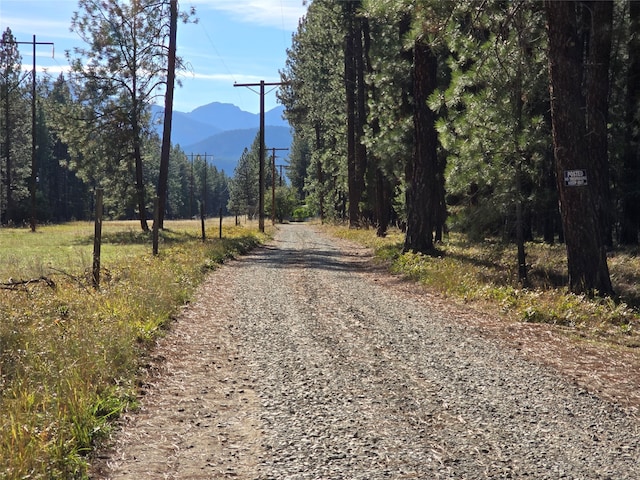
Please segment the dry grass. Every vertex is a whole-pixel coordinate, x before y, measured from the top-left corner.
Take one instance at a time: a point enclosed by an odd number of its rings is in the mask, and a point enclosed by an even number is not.
[[[158,256],[151,255],[150,235],[139,232],[134,222],[106,222],[103,229],[102,282],[98,292],[91,288],[89,278],[93,244],[93,226],[88,223],[41,227],[35,235],[26,230],[0,229],[0,284],[44,276],[50,281],[21,285],[0,290],[0,478],[85,478],[87,469],[86,455],[109,428],[110,420],[135,404],[137,372],[148,349],[183,303],[188,301],[207,271],[226,258],[247,250],[258,243],[261,237],[253,229],[225,225],[223,241],[218,239],[217,223],[207,233],[207,242],[201,242],[199,222],[167,222]]]

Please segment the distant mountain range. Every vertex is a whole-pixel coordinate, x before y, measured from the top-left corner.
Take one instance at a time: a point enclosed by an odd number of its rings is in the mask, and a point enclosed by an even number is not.
[[[213,102],[186,113],[177,111],[173,111],[171,142],[175,145],[179,145],[186,154],[213,154],[212,164],[232,177],[235,167],[245,148],[250,148],[259,130],[259,115],[244,111],[232,104]],[[279,106],[265,113],[265,143],[268,148],[290,148],[292,137],[288,123],[283,117],[284,107]],[[152,113],[156,130],[161,137],[164,107],[152,106]]]

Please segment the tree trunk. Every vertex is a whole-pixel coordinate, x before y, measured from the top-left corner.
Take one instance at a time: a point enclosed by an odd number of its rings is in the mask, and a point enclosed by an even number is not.
[[[132,96],[131,117],[131,122],[133,134],[133,153],[135,168],[135,180],[136,194],[139,212],[139,218],[142,230],[148,233],[149,229],[147,222],[145,191],[144,184],[143,165],[141,149],[140,102],[138,99],[138,89],[137,82],[138,78],[135,73],[132,77],[132,83],[131,92]],[[133,38],[134,42],[132,49],[133,54],[132,63],[137,69],[138,61],[137,38],[135,34],[135,26]]]
[[[549,39],[549,63],[552,125],[557,182],[567,251],[569,286],[571,292],[608,295],[613,294],[598,215],[598,191],[593,185],[597,168],[593,165],[587,150],[588,143],[584,110],[585,104],[580,88],[584,69],[582,45],[579,38],[576,11],[577,3],[546,0],[545,4]],[[589,184],[584,186],[566,186],[564,179],[565,172],[571,170],[586,170]]]
[[[348,177],[348,194],[349,200],[348,215],[350,228],[357,228],[360,224],[360,212],[359,205],[362,192],[359,185],[359,162],[357,148],[357,133],[358,123],[357,114],[357,83],[356,52],[357,32],[355,14],[356,7],[353,2],[347,2],[344,6],[346,25],[344,52],[344,81],[346,97],[347,132],[347,155]]]
[[[5,184],[6,186],[6,214],[5,218],[7,223],[8,223],[14,220],[14,204],[12,192],[13,187],[12,182],[12,170],[13,168],[11,155],[12,143],[12,138],[10,108],[11,103],[9,98],[10,92],[8,82],[5,86],[5,143],[4,147],[6,159]],[[1,198],[0,200],[0,208],[1,206]]]
[[[516,163],[515,179],[517,196],[516,201],[516,234],[517,254],[518,276],[519,283],[523,286],[528,286],[528,275],[526,261],[526,255],[524,229],[523,209],[522,190],[522,160],[517,158]]]
[[[433,250],[433,233],[438,210],[438,194],[437,175],[438,169],[437,146],[437,133],[435,129],[435,115],[427,105],[427,99],[437,88],[437,59],[430,46],[417,39],[414,46],[413,87],[414,149],[412,158],[405,169],[406,179],[407,229],[403,251],[410,251],[427,253]]]
[[[362,200],[365,189],[365,179],[368,161],[368,154],[367,149],[363,141],[364,135],[364,128],[367,118],[367,91],[365,81],[366,62],[363,42],[365,33],[368,29],[366,23],[367,19],[359,16],[355,17],[354,50],[354,56],[356,84],[356,114],[355,137],[355,184],[356,190],[355,195],[359,205]],[[362,216],[362,211],[358,213]]]
[[[435,188],[437,188],[437,214],[435,218],[435,235],[434,239],[436,243],[443,241],[443,235],[446,231],[446,222],[448,214],[447,210],[446,201],[445,176],[446,162],[446,155],[441,153],[438,157],[438,168]]]
[[[512,90],[512,101],[514,128],[513,134],[514,150],[517,156],[514,160],[515,164],[515,176],[516,196],[515,200],[516,214],[516,236],[517,252],[518,280],[521,285],[526,287],[528,283],[527,273],[523,210],[524,197],[522,185],[522,174],[523,152],[520,151],[519,140],[522,134],[523,126],[523,109],[524,105],[523,96],[523,82],[522,65],[520,62],[517,67],[516,73]]]
[[[629,67],[627,75],[626,130],[625,147],[623,165],[623,175],[621,183],[622,191],[622,210],[620,226],[620,243],[627,245],[638,245],[640,225],[640,190],[638,186],[640,182],[640,119],[637,114],[640,103],[640,2],[630,0],[629,5],[630,27],[632,34],[629,38]]]
[[[601,200],[596,203],[603,240],[608,247],[613,247],[612,228],[612,206],[609,179],[608,143],[607,136],[609,85],[609,71],[612,35],[613,7],[613,2],[608,0],[583,2],[584,18],[588,20],[587,31],[588,36],[587,40],[588,61],[585,73],[588,152],[593,171],[592,177],[596,196]]]
[[[146,232],[149,228],[147,223],[145,193],[143,173],[143,166],[140,142],[140,132],[138,113],[134,112],[133,128],[134,130],[134,155],[136,178],[136,193],[139,211],[139,218],[142,230]]]
[[[366,167],[375,170],[375,178],[372,197],[373,197],[373,207],[375,217],[376,233],[377,237],[385,237],[388,229],[390,218],[391,205],[389,181],[381,164],[381,159],[376,155],[372,155],[367,150],[367,163]],[[373,71],[370,57],[371,43],[371,34],[368,20],[366,18],[362,20],[363,53],[362,57],[367,74],[372,75]],[[376,116],[367,121],[374,137],[379,135],[380,131],[380,119]],[[369,87],[370,97],[374,102],[378,100],[378,92],[374,84]],[[363,119],[366,114],[364,92],[364,75],[362,79],[363,85],[363,96],[362,100],[363,112]]]
[[[157,228],[163,228],[163,224],[168,190],[168,177],[171,142],[171,135],[173,104],[175,77],[176,55],[177,21],[178,12],[177,9],[177,0],[170,0],[170,30],[168,52],[167,81],[166,84],[165,105],[163,131],[159,177],[157,190],[158,200],[158,211],[157,213],[158,225],[154,225],[154,230]]]
[[[325,199],[324,176],[321,158],[317,158],[316,172],[316,176],[318,184],[318,194],[319,212],[318,212],[321,222],[324,223],[325,219]],[[323,143],[321,133],[321,129],[320,125],[316,124],[314,128],[315,128],[315,144],[317,151],[321,151],[323,147]]]
[[[383,171],[379,167],[376,171],[376,186],[375,190],[376,200],[375,204],[377,229],[376,234],[379,237],[385,237],[387,233],[389,223],[390,199],[388,184],[388,180],[386,179]]]
[[[544,242],[550,245],[554,244],[557,225],[558,208],[556,182],[553,164],[554,160],[552,151],[545,152],[542,181],[542,191],[544,192],[542,213],[543,217],[543,238]]]

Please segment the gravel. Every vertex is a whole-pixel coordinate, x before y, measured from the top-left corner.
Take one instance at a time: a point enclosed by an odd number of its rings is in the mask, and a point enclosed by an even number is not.
[[[244,395],[229,418],[250,416],[252,448],[244,450],[244,458],[236,453],[242,436],[234,436],[234,451],[221,443],[196,443],[208,463],[197,470],[202,476],[165,473],[165,478],[344,479],[491,479],[512,478],[557,479],[640,479],[640,423],[634,411],[599,397],[538,362],[533,362],[494,338],[481,337],[453,314],[381,281],[371,271],[364,249],[346,248],[307,225],[281,225],[273,243],[226,267],[216,277],[226,283],[217,301],[224,302],[223,330],[232,337],[234,362],[224,382],[242,385],[238,395]],[[135,471],[121,458],[106,462],[143,479],[144,463]],[[134,418],[127,429],[144,429]],[[175,427],[167,420],[161,427],[172,433]],[[181,439],[171,439],[178,451]],[[209,296],[220,294],[210,285]],[[195,457],[185,457],[182,461],[193,463]],[[171,471],[181,460],[173,458]],[[121,443],[120,452],[131,448]]]
[[[360,259],[341,254],[334,242],[302,226],[283,227],[274,248],[262,250],[241,265],[235,277],[238,326],[243,335],[243,355],[253,371],[263,410],[261,416],[265,432],[264,444],[269,455],[260,464],[261,479],[378,478],[493,478],[640,479],[639,423],[619,408],[587,393],[539,366],[527,362],[490,341],[471,336],[456,320],[370,281],[367,275],[359,275]]]

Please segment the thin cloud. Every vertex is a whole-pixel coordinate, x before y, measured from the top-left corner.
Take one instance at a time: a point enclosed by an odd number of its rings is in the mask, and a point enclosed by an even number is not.
[[[61,73],[68,73],[72,70],[70,66],[51,66],[49,67],[42,67],[40,70],[45,73],[51,75],[58,75]]]
[[[29,41],[34,33],[38,35],[37,39],[41,39],[45,41],[53,40],[57,38],[71,39],[78,40],[78,35],[70,31],[70,20],[67,22],[50,20],[32,19],[28,17],[3,17],[2,22],[3,32],[8,26],[18,41]]]
[[[286,30],[296,30],[300,17],[304,15],[307,9],[302,0],[192,0],[188,3],[196,7],[196,13],[198,8],[206,8],[210,10],[216,10],[223,11],[232,15],[238,20],[247,23],[251,23],[263,26],[268,26]]]
[[[71,67],[67,65],[49,66],[42,66],[36,65],[36,71],[38,76],[45,74],[49,76],[58,76],[60,73],[67,74],[71,71]],[[21,66],[21,71],[25,73],[31,73],[33,69],[33,64],[24,64],[24,62]]]
[[[184,73],[180,75],[182,78],[218,82],[228,84],[230,85],[234,83],[257,83],[264,79],[263,77],[255,75],[239,74],[226,74],[218,73],[210,74],[193,72],[195,73]]]

